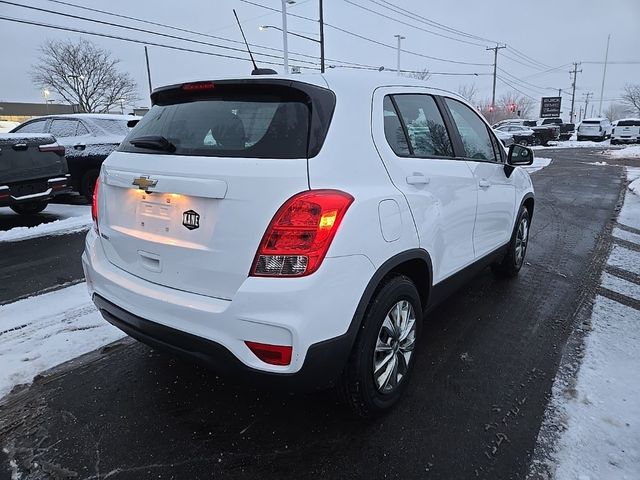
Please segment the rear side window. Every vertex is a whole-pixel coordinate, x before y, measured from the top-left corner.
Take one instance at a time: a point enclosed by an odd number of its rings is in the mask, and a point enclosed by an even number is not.
[[[17,133],[44,133],[44,130],[46,122],[45,120],[41,120],[37,121],[34,121],[25,125],[19,127],[14,131]]]
[[[487,127],[478,115],[468,107],[460,102],[449,98],[444,99],[451,112],[453,119],[461,138],[464,148],[466,158],[481,160],[498,161],[493,146],[492,140]]]
[[[622,120],[618,121],[617,126],[631,126],[640,127],[640,119],[638,120]]]
[[[401,156],[408,156],[410,153],[406,137],[399,118],[392,103],[390,96],[385,96],[383,104],[384,118],[384,128],[386,140],[396,155]]]
[[[335,104],[333,93],[323,88],[319,98],[312,98],[303,91],[283,85],[246,84],[230,84],[220,83],[205,91],[184,91],[179,87],[154,94],[154,105],[129,134],[118,149],[143,153],[164,153],[134,146],[131,141],[141,137],[162,137],[172,144],[173,154],[198,156],[264,158],[303,158],[317,154],[324,140]]]
[[[393,96],[399,114],[399,118],[403,125],[409,139],[410,149],[410,155],[418,157],[453,157],[454,155],[451,141],[443,120],[433,97],[423,94],[401,94]],[[385,135],[389,138],[386,129],[388,123],[385,119]]]
[[[107,133],[113,135],[118,135],[123,136],[128,134],[130,130],[127,125],[128,120],[106,119],[92,119],[91,122],[98,126]]]
[[[62,138],[76,136],[76,134],[79,122],[75,120],[63,119],[53,119],[50,128],[50,133],[58,138]]]

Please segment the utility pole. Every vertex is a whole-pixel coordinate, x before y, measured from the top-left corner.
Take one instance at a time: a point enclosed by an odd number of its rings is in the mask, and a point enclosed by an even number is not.
[[[573,63],[574,69],[569,73],[573,75],[572,88],[572,95],[571,104],[570,119],[570,123],[573,123],[575,112],[574,108],[575,104],[575,97],[576,83],[577,73],[581,73],[583,70],[577,70],[578,66],[582,64],[578,62]]]
[[[288,57],[288,50],[287,17],[287,13],[286,8],[288,0],[282,0],[282,22],[283,44],[283,61],[284,73],[287,74],[289,73]]]
[[[145,50],[146,65],[148,80],[149,93],[151,96],[152,90],[152,84],[151,79],[150,66],[148,52],[148,48],[145,44],[144,50]]]
[[[397,38],[397,74],[399,77],[400,73],[400,65],[401,45],[401,40],[405,39],[406,37],[396,34],[397,35],[393,35]]]
[[[319,0],[319,26],[320,48],[321,74],[325,72],[325,55],[324,32],[323,9],[323,0]]]
[[[611,36],[609,33],[607,40],[607,44],[605,56],[604,67],[601,87],[599,103],[598,116],[600,117],[601,115],[604,89],[606,73],[607,69],[608,55],[610,40]]]
[[[582,94],[585,99],[584,115],[585,117],[586,118],[588,110],[589,100],[593,95],[593,92],[588,92]]]
[[[506,48],[506,45],[502,45],[502,46],[498,44],[494,47],[487,47],[486,50],[494,50],[493,77],[493,84],[492,95],[491,110],[492,116],[493,118],[493,113],[495,109],[495,100],[496,88],[497,68],[497,64],[498,50],[501,49]]]

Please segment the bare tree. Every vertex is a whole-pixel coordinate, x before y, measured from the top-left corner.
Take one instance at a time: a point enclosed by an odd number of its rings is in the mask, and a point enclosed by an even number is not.
[[[457,93],[464,98],[470,103],[474,104],[476,95],[478,94],[475,84],[463,84],[458,86]]]
[[[41,55],[38,61],[32,68],[32,79],[37,86],[55,91],[65,100],[71,104],[77,104],[82,112],[108,112],[111,108],[131,103],[138,99],[136,83],[128,73],[118,71],[116,67],[121,60],[112,57],[111,53],[84,39],[77,42],[67,41],[47,41],[41,47]]]
[[[501,109],[510,116],[514,117],[518,116],[519,111],[519,117],[524,118],[528,118],[532,111],[534,105],[534,101],[533,99],[515,91],[509,91],[499,97],[496,103],[496,108]],[[511,111],[512,104],[515,111]]]
[[[626,105],[636,113],[640,115],[640,84],[626,84],[621,98]]]
[[[605,117],[612,121],[612,122],[619,119],[623,117],[628,113],[629,109],[624,105],[617,103],[610,103],[607,108],[603,111]]]
[[[404,75],[407,77],[425,81],[427,81],[431,76],[428,69],[427,70],[426,68],[419,71],[411,72],[406,72]]]

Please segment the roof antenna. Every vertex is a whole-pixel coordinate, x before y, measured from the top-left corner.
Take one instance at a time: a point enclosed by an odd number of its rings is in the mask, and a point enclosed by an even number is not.
[[[250,75],[263,75],[278,74],[275,70],[268,68],[258,68],[251,51],[236,12],[233,8],[233,12],[240,30],[248,52],[254,67],[254,69]]]

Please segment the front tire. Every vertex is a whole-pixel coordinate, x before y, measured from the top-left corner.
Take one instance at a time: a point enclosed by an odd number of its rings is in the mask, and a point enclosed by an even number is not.
[[[14,212],[23,215],[34,215],[39,213],[43,211],[47,206],[49,202],[43,201],[38,202],[34,202],[22,203],[9,206]]]
[[[528,245],[530,224],[530,216],[526,207],[522,206],[519,213],[514,232],[508,246],[508,250],[502,260],[492,265],[492,270],[497,276],[511,278],[517,276],[524,262],[526,251]]]
[[[358,416],[367,417],[381,413],[389,409],[399,400],[407,385],[415,362],[415,351],[416,341],[419,336],[422,322],[422,307],[417,289],[412,281],[406,276],[396,276],[385,282],[378,290],[369,304],[348,363],[337,385],[339,396]]]

